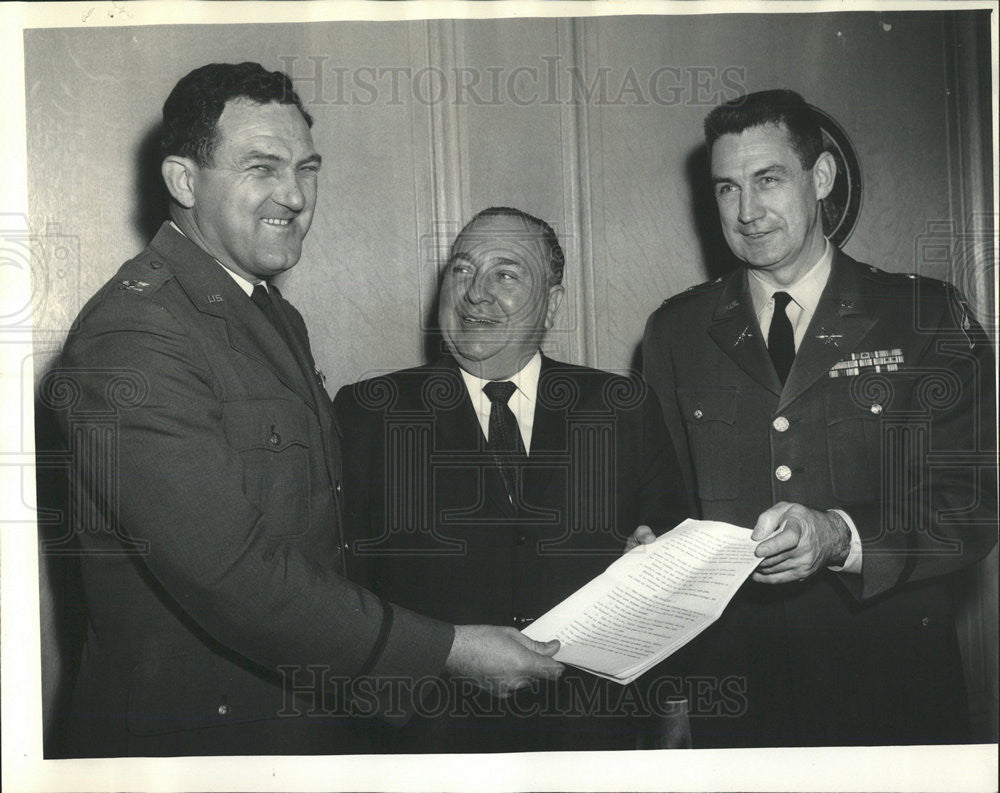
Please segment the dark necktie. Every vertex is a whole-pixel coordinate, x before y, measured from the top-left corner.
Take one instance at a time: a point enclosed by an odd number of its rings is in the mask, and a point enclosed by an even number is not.
[[[487,447],[493,452],[511,504],[517,502],[516,493],[517,473],[515,464],[518,458],[527,457],[516,418],[508,405],[508,400],[517,388],[514,383],[507,381],[490,381],[482,389],[492,403],[489,422],[489,435]]]
[[[774,310],[768,334],[768,349],[776,371],[783,385],[786,380],[795,356],[794,335],[791,323],[786,313],[786,309],[792,297],[786,292],[775,292],[773,296],[774,302]]]
[[[251,299],[260,309],[270,323],[278,333],[293,354],[296,348],[289,334],[279,316],[276,308],[267,288],[259,283],[254,286]]]

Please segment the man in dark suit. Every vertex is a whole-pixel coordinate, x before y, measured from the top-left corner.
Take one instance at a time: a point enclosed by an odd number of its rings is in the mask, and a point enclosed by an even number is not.
[[[511,627],[454,626],[402,609],[345,580],[340,523],[342,492],[340,445],[330,401],[320,382],[302,318],[269,281],[296,264],[315,208],[320,157],[313,145],[310,120],[286,75],[248,63],[207,65],[182,78],[164,104],[163,175],[172,200],[170,216],[148,248],[124,266],[85,306],[65,346],[62,362],[41,387],[71,446],[80,559],[89,617],[86,644],[68,723],[69,756],[366,752],[370,745],[355,716],[404,717],[412,708],[404,683],[450,672],[504,695],[535,678],[559,675],[562,666],[549,657],[558,647],[529,641]]]
[[[989,341],[951,285],[915,275],[893,274],[855,261],[830,245],[823,235],[819,204],[832,188],[836,167],[807,104],[791,91],[767,91],[740,98],[714,109],[705,122],[715,192],[726,242],[746,266],[670,299],[650,317],[643,343],[644,374],[658,396],[703,517],[752,527],[762,564],[719,620],[677,658],[694,674],[733,678],[744,687],[744,707],[716,718],[691,715],[694,746],[788,745],[958,742],[969,739],[968,712],[949,589],[950,577],[983,557],[997,541],[994,366]]]
[[[491,208],[477,214],[455,239],[439,292],[439,325],[449,354],[432,364],[381,376],[341,389],[334,402],[344,432],[347,529],[353,540],[351,562],[384,598],[456,624],[487,621],[523,628],[606,568],[639,522],[667,530],[688,515],[676,459],[653,396],[639,379],[553,361],[538,351],[543,334],[552,326],[563,295],[563,253],[554,231],[544,222],[514,208]],[[618,707],[627,696],[635,704],[636,691],[568,671],[561,683],[516,695],[507,705],[489,708],[456,685],[434,694],[425,716],[382,742],[387,751],[507,751],[553,749],[635,748],[636,736]]]

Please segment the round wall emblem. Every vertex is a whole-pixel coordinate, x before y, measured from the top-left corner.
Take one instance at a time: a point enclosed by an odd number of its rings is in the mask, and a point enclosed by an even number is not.
[[[822,131],[825,146],[835,159],[837,167],[837,176],[831,193],[822,202],[824,233],[835,246],[841,247],[850,236],[856,225],[861,210],[863,189],[861,167],[854,145],[845,131],[828,113],[814,106],[809,106],[817,118]]]

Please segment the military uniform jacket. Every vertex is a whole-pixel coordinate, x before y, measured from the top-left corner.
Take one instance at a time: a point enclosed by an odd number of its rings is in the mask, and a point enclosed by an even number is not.
[[[344,431],[346,523],[351,549],[349,563],[384,598],[449,622],[507,624],[521,629],[597,575],[621,555],[627,538],[641,522],[665,531],[689,515],[676,457],[652,394],[640,379],[554,361],[542,356],[529,457],[512,474],[520,483],[513,503],[506,493],[457,364],[450,356],[431,365],[400,371],[341,388],[334,401]],[[550,714],[535,722],[516,717],[503,723],[495,710],[479,722],[452,724],[450,732],[434,732],[441,725],[411,724],[395,748],[408,751],[508,751],[553,748],[610,748],[629,737],[614,732],[623,726],[604,717],[585,726],[577,721],[560,722]],[[554,712],[559,706],[578,714],[581,706],[553,689],[518,705],[521,714],[547,707]],[[597,678],[574,679],[584,697],[596,697]],[[615,703],[599,702],[608,716]],[[618,697],[622,687],[611,685],[607,691]]]
[[[85,306],[66,344],[62,361],[45,385],[71,447],[83,578],[89,615],[88,634],[70,722],[70,752],[78,755],[276,753],[359,751],[356,728],[336,730],[328,704],[338,684],[360,676],[433,675],[440,671],[452,644],[453,627],[393,607],[345,579],[340,528],[341,448],[330,402],[318,379],[302,317],[275,292],[276,309],[292,340],[293,350],[216,261],[166,223],[146,250],[130,262]],[[368,693],[369,713],[378,698]]]
[[[886,273],[836,252],[831,275],[782,389],[755,317],[743,269],[672,298],[650,317],[643,342],[644,376],[657,393],[702,516],[753,528],[758,514],[781,500],[819,509],[841,508],[853,518],[863,542],[861,575],[822,571],[804,583],[777,585],[746,583],[721,619],[674,661],[694,675],[709,675],[744,692],[737,704],[707,697],[691,710],[695,745],[957,742],[966,738],[967,712],[948,576],[983,557],[995,545],[997,535],[994,366],[990,344],[951,286],[927,278]]]

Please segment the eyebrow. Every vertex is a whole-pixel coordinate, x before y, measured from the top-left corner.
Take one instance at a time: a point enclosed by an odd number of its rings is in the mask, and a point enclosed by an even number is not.
[[[251,150],[244,155],[241,159],[241,163],[245,163],[257,161],[264,161],[276,163],[282,162],[283,158],[272,153],[259,150]],[[299,161],[296,165],[296,167],[309,164],[321,164],[322,160],[321,154],[314,153]]]
[[[774,173],[783,175],[788,173],[788,168],[780,164],[776,163],[764,167],[753,172],[752,177],[757,178]],[[712,179],[713,184],[728,183],[735,183],[734,179],[713,174]]]

